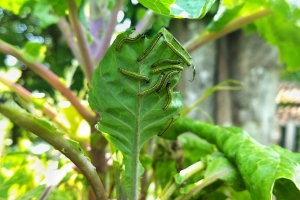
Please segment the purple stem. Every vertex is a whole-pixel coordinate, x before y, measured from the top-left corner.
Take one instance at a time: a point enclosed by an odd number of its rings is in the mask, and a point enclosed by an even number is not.
[[[75,0],[67,0],[69,11],[69,18],[71,22],[71,24],[74,30],[78,43],[78,44],[82,59],[83,67],[88,83],[91,83],[91,80],[93,72],[95,68],[91,55],[87,39],[83,28],[81,23],[79,21],[77,16],[78,10]]]
[[[152,10],[148,10],[146,14],[145,15],[142,20],[141,19],[137,25],[136,25],[135,29],[137,29],[130,35],[133,37],[137,36],[139,34],[144,33],[149,26],[154,22],[154,14]]]
[[[106,28],[105,34],[103,39],[102,42],[101,47],[96,54],[95,61],[98,63],[103,57],[106,51],[110,44],[111,38],[114,30],[117,23],[117,17],[118,13],[121,9],[123,5],[124,0],[118,0],[117,3],[112,11],[111,15],[110,20]]]
[[[73,33],[69,24],[64,18],[60,18],[60,21],[58,22],[58,26],[61,32],[64,36],[67,42],[67,43],[76,59],[77,59],[81,66],[83,65],[81,56],[77,45],[75,41],[75,35]]]

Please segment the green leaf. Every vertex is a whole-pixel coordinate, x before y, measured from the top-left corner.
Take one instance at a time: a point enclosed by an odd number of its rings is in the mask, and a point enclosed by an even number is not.
[[[205,172],[205,178],[207,178],[215,176],[219,179],[222,180],[237,191],[240,191],[245,190],[245,185],[239,173],[234,165],[221,153],[215,153],[207,156],[207,168]],[[225,174],[222,172],[226,172]]]
[[[67,5],[67,1],[65,0],[64,1],[58,0],[47,0],[47,3],[52,5],[52,7],[55,13],[59,16],[64,17],[66,14],[68,8]]]
[[[23,50],[19,50],[20,53],[23,58],[27,61],[31,63],[36,62],[41,62],[43,61],[45,57],[46,47],[45,45],[42,45],[36,42],[32,42],[28,41],[22,49]]]
[[[1,1],[1,8],[5,8],[4,9],[12,11],[15,15],[18,15],[22,8],[24,4],[28,3],[33,1],[33,0],[4,0],[6,1]],[[35,1],[33,2],[37,2],[40,0],[34,0]]]
[[[211,144],[195,135],[189,134],[183,134],[178,137],[178,138],[182,146],[184,153],[184,166],[186,167],[198,161],[202,158],[209,154],[213,153],[215,150],[214,145]]]
[[[52,9],[52,6],[46,1],[48,0],[41,0],[40,2],[35,5],[33,13],[39,20],[39,24],[42,29],[47,27],[50,25],[58,23],[59,19],[57,16],[51,13]]]
[[[180,45],[167,30],[163,28],[159,31],[162,35],[147,57],[140,62],[137,62],[137,58],[142,54],[148,46],[152,44],[153,39],[142,39],[136,42],[125,42],[120,46],[124,38],[128,38],[132,31],[128,31],[119,35],[106,53],[99,66],[95,71],[92,80],[92,87],[89,93],[89,102],[92,109],[98,111],[101,116],[101,120],[97,125],[97,129],[101,131],[106,138],[110,142],[124,154],[125,163],[132,163],[126,167],[127,176],[131,176],[127,169],[132,169],[137,163],[138,154],[143,144],[153,136],[161,132],[165,129],[177,118],[182,106],[182,99],[179,92],[172,92],[172,101],[167,109],[163,110],[168,99],[168,95],[165,87],[158,93],[154,91],[145,95],[138,95],[143,91],[148,89],[154,86],[162,75],[161,73],[151,74],[151,65],[157,61],[163,59],[181,60],[182,66],[184,61],[180,56],[184,57],[192,67],[193,66],[190,56]],[[137,73],[147,76],[150,80],[149,84],[144,80],[140,80],[134,77],[121,73],[118,68],[122,68]],[[170,88],[174,88],[179,80],[180,73],[178,73],[170,78],[171,84]],[[172,44],[180,54],[179,56],[170,48],[164,43],[166,41]],[[170,70],[165,70],[165,74],[169,74]],[[117,47],[120,48],[117,52]]]
[[[46,46],[35,42],[32,42],[28,41],[22,49],[19,49],[10,44],[9,44],[5,42],[0,39],[0,43],[5,43],[5,45],[10,46],[8,47],[15,51],[19,53],[18,54],[28,62],[32,63],[35,62],[42,62],[44,59],[46,50]]]
[[[236,6],[231,9],[227,9],[224,5],[221,4],[219,7],[218,11],[214,18],[213,19],[207,27],[207,30],[211,32],[214,32],[219,31],[223,28],[231,21],[236,18],[240,16],[243,10],[242,9],[246,7],[245,4],[241,4]]]
[[[68,131],[69,137],[76,140],[81,142],[86,140],[89,138],[90,134],[90,127],[86,120],[84,120],[82,116],[78,114],[78,112],[74,107],[72,104],[67,104],[61,104],[58,115],[58,119],[64,124],[64,126],[68,127]]]
[[[299,171],[300,159],[300,154],[297,154],[277,146],[267,147],[269,146],[264,146],[258,143],[242,130],[236,127],[220,127],[211,125],[185,118],[179,118],[177,123],[174,124],[171,128],[174,135],[178,135],[184,132],[190,131],[209,141],[217,146],[219,150],[223,152],[230,161],[236,165],[253,200],[267,200],[271,199],[272,191],[275,185],[275,189],[274,193],[281,197],[286,192],[285,188],[274,184],[278,180],[284,179],[291,186],[295,186],[288,191],[292,193],[291,196],[295,196],[299,195],[300,183]]]
[[[249,1],[245,1],[243,0],[239,1],[235,1],[229,0],[231,1],[221,1],[219,8],[217,13],[207,27],[207,31],[212,32],[216,32],[221,30],[229,23],[238,18],[241,18],[248,15],[252,13],[254,13],[262,9],[262,6],[266,6],[266,4],[263,0]]]
[[[203,18],[205,15],[209,10],[215,1],[216,0],[196,0],[198,1],[192,0],[176,0],[178,1],[170,0],[166,1],[160,0],[156,1],[148,0],[139,0],[140,3],[144,6],[152,10],[161,14],[177,18]]]
[[[158,140],[158,142],[156,143],[154,151],[152,156],[153,158],[153,164],[152,162],[153,169],[155,173],[156,179],[157,184],[162,188],[164,188],[170,179],[177,173],[177,169],[180,168],[180,162],[178,162],[178,160],[180,156],[178,156],[178,152],[176,147],[174,148],[176,142],[172,141],[164,140]]]

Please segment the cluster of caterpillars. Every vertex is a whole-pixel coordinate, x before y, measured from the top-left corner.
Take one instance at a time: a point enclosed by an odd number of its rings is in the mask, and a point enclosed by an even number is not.
[[[155,91],[155,92],[159,93],[162,89],[166,88],[167,92],[167,101],[163,108],[164,112],[168,108],[172,101],[172,89],[171,85],[172,83],[170,80],[173,76],[179,73],[185,69],[179,65],[182,61],[188,65],[188,67],[192,65],[190,61],[186,56],[182,54],[168,41],[163,41],[180,59],[176,60],[168,59],[162,59],[152,64],[151,67],[153,68],[150,73],[152,74],[161,73],[156,83],[151,87],[139,93],[138,95],[141,96],[148,94]],[[140,62],[148,56],[163,35],[160,31],[151,42],[145,51],[137,58],[137,62]],[[141,34],[133,38],[124,38],[120,40],[116,46],[116,51],[120,51],[121,48],[124,43],[129,43],[138,42],[146,38],[144,34]],[[148,85],[150,83],[150,79],[146,76],[123,68],[118,68],[121,73],[141,80],[145,80]],[[179,44],[177,45],[181,46],[175,38],[172,39]]]

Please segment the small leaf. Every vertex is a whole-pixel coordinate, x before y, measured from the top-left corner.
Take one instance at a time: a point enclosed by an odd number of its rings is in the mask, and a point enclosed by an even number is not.
[[[48,0],[42,0],[36,4],[34,8],[33,14],[39,19],[39,24],[42,29],[47,27],[50,25],[58,23],[59,19],[57,16],[51,13],[52,7],[47,1]]]
[[[45,57],[46,47],[45,45],[42,45],[36,42],[32,42],[28,41],[20,52],[21,56],[27,61],[31,63],[36,62],[41,62],[43,61]]]
[[[159,0],[155,1],[149,0],[139,0],[140,3],[146,7],[152,10],[161,14],[177,18],[203,18],[205,15],[209,10],[215,1],[216,0],[197,0],[199,1],[191,0],[187,0],[167,1]]]

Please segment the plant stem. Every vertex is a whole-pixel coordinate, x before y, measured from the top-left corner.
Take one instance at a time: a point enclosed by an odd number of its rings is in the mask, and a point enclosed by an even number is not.
[[[264,8],[256,12],[249,15],[240,17],[236,19],[235,19],[226,25],[223,29],[218,32],[211,32],[207,31],[202,34],[199,35],[187,42],[184,46],[188,52],[191,52],[201,47],[207,43],[215,40],[229,33],[241,28],[242,27],[258,19],[266,16],[271,14],[272,12],[271,10]]]
[[[137,102],[138,111],[137,116],[139,116],[135,118],[136,122],[135,125],[136,123],[135,131],[133,137],[132,151],[131,168],[130,174],[131,178],[130,183],[130,196],[129,194],[130,200],[138,200],[138,196],[139,192],[138,193],[139,187],[138,189],[139,181],[139,153],[140,147],[139,143],[141,132],[140,126],[141,122],[140,115],[141,102],[139,97],[138,100],[138,104]]]
[[[0,82],[1,82],[7,86],[13,91],[22,97],[25,101],[33,103],[35,105],[32,94],[26,89],[20,85],[9,80],[1,76],[0,77]],[[50,108],[50,107],[46,102],[41,105],[40,103],[38,104],[39,110],[41,106],[41,108],[44,114],[48,116],[51,120],[52,119],[55,124],[60,128],[65,131],[67,130],[65,126],[58,120],[57,116],[57,112]]]
[[[152,10],[148,10],[142,20],[140,20],[138,24],[137,24],[135,28],[137,29],[130,35],[133,37],[137,36],[137,35],[145,32],[148,27],[152,24],[153,24],[155,17],[154,19],[154,14]]]
[[[117,3],[113,9],[111,14],[109,22],[106,28],[105,34],[100,47],[99,52],[96,53],[95,61],[98,62],[102,59],[106,51],[110,44],[111,38],[114,30],[117,23],[117,17],[118,13],[121,9],[123,5],[124,0],[118,0]]]
[[[241,83],[241,82],[234,80],[229,79],[229,80],[224,81],[214,86],[209,88],[204,92],[200,98],[196,100],[193,104],[186,108],[182,109],[181,114],[183,117],[187,115],[190,111],[194,109],[206,99],[212,94],[217,91],[224,90],[239,90],[242,88]],[[232,85],[232,86],[230,85],[231,83]]]
[[[78,19],[77,15],[78,11],[75,0],[67,0],[69,10],[69,14],[70,20],[76,36],[78,43],[79,48],[81,55],[83,65],[83,69],[85,73],[88,83],[91,83],[91,80],[94,69],[95,69],[91,55],[88,43],[82,26]]]
[[[75,39],[75,35],[73,34],[70,26],[68,22],[64,18],[60,18],[60,20],[57,24],[61,32],[64,36],[69,47],[73,54],[80,64],[81,66],[83,65],[81,55],[80,55],[78,47],[74,39]]]
[[[22,109],[14,102],[10,100],[4,103],[0,103],[0,111],[4,116],[8,117],[11,121],[20,126],[30,131],[51,145],[58,150],[72,161],[81,171],[85,176],[90,183],[96,196],[98,200],[107,200],[108,198],[104,188],[100,179],[96,171],[94,166],[88,160],[83,153],[81,148],[76,148],[73,144],[63,137],[63,133],[58,131],[48,123],[46,121],[39,119],[28,113]]]
[[[171,195],[176,191],[177,187],[193,175],[204,169],[205,169],[206,165],[204,162],[200,161],[198,162],[197,162],[185,169],[180,171],[179,174],[175,175],[173,179],[169,181],[170,182],[166,185],[161,194],[160,197],[161,200],[165,200],[170,199]]]
[[[131,164],[131,171],[130,176],[131,174],[130,195],[130,200],[138,200],[138,195],[139,175],[139,136],[134,136],[133,139],[132,159]],[[138,131],[137,133],[139,133]]]
[[[16,83],[12,82],[9,80],[1,76],[0,77],[0,82],[1,82],[10,88],[11,90],[15,92],[28,102],[32,102],[32,98],[33,98],[30,92],[23,87]],[[43,112],[47,115],[54,121],[57,113],[49,108],[48,106],[44,105],[42,107]]]
[[[0,41],[0,52],[4,52],[3,53],[12,55],[25,64],[46,81],[52,86],[63,94],[72,104],[75,107],[78,112],[89,124],[93,126],[96,122],[96,117],[89,110],[85,108],[75,96],[70,89],[64,86],[59,79],[56,74],[55,74],[45,66],[41,63],[37,62],[32,63],[28,62],[25,58],[23,58],[19,50],[18,50],[9,44],[1,40]]]

